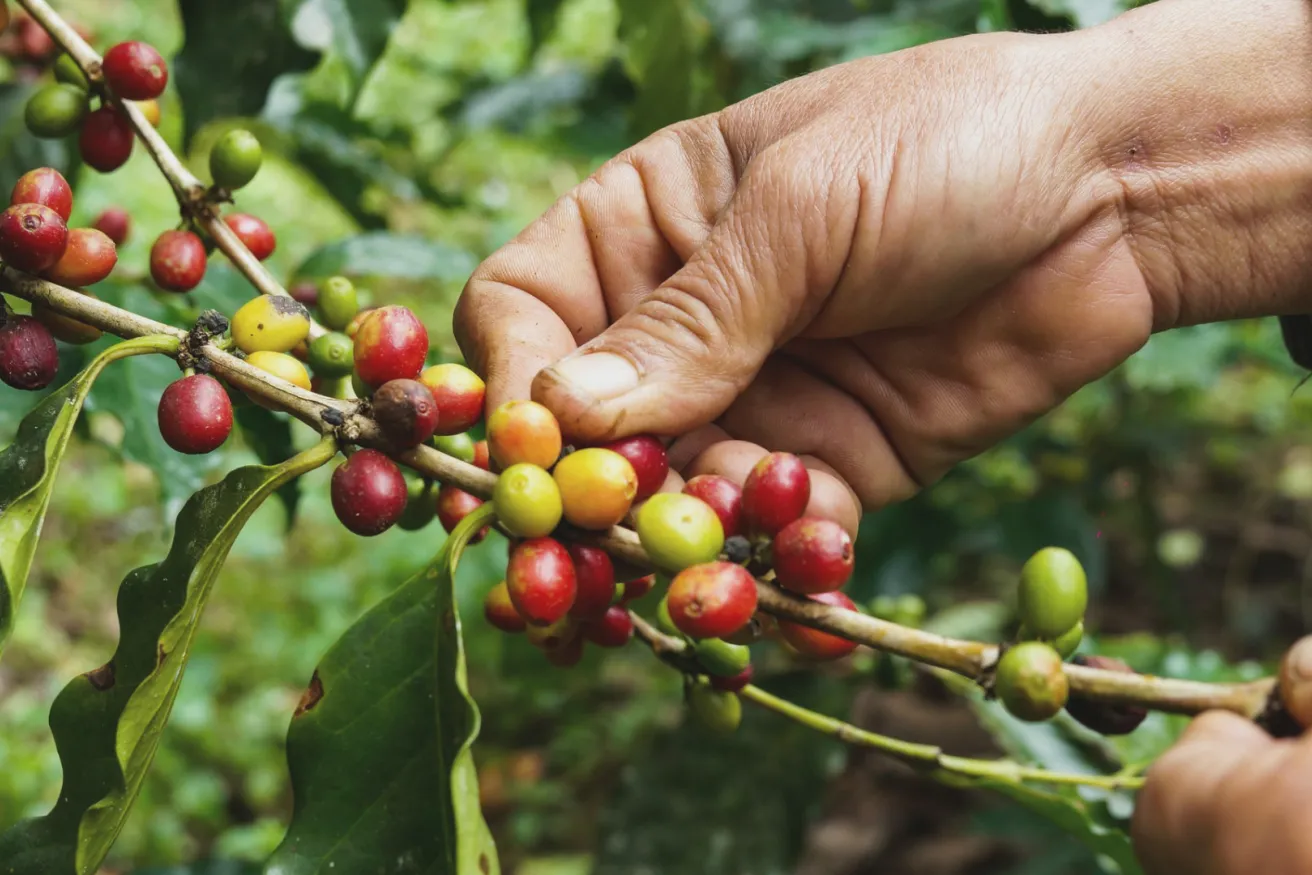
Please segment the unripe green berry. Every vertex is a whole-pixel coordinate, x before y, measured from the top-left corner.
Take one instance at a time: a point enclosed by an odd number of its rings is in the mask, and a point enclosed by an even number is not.
[[[1024,721],[1037,722],[1051,719],[1065,706],[1069,693],[1069,686],[1063,667],[1062,658],[1052,646],[1038,641],[1029,641],[1012,646],[1003,653],[996,670],[994,689],[999,699],[1012,715]]]
[[[252,181],[258,172],[262,162],[262,148],[257,138],[249,130],[233,129],[224,134],[213,147],[209,157],[211,174],[215,184],[221,188],[235,190],[243,187]]]
[[[734,644],[718,638],[700,639],[695,646],[695,654],[698,662],[708,674],[724,677],[731,677],[740,673],[750,664],[751,658],[750,650],[746,645]]]
[[[686,637],[673,622],[669,610],[668,602],[666,597],[662,597],[657,607],[656,616],[656,621],[657,625],[665,634],[679,638],[684,638]]]
[[[334,331],[323,334],[310,343],[308,349],[308,361],[315,374],[328,378],[350,376],[353,371],[353,341],[344,334]]]
[[[560,522],[563,511],[559,490],[550,474],[542,468],[528,463],[522,463],[511,466],[499,475],[492,495],[498,519],[513,535],[523,538],[537,538],[550,534]]]
[[[344,331],[359,311],[358,294],[352,282],[344,276],[334,276],[326,280],[319,289],[318,306],[321,320],[326,327],[338,331]]]
[[[69,54],[61,54],[54,65],[53,71],[58,82],[76,87],[83,92],[89,92],[90,88],[89,82],[75,60]]]
[[[32,134],[40,138],[59,139],[69,136],[77,130],[87,112],[88,104],[88,94],[75,86],[61,83],[46,86],[37,91],[29,100],[25,108],[25,122]]]
[[[432,522],[436,514],[436,499],[438,487],[430,481],[418,479],[408,481],[408,492],[406,508],[397,522],[398,527],[406,531],[416,531],[422,529]]]
[[[1077,558],[1067,549],[1055,547],[1047,547],[1035,553],[1025,564],[1021,572],[1018,604],[1021,621],[1036,638],[1053,641],[1066,633],[1083,619],[1088,600],[1086,575]]]
[[[1048,641],[1064,660],[1068,659],[1075,653],[1083,639],[1085,630],[1082,620],[1062,635],[1052,640]],[[1027,626],[1022,625],[1018,631],[1017,636],[1017,641],[1043,640],[1032,634]]]
[[[646,501],[638,511],[636,528],[642,545],[658,568],[671,572],[678,572],[695,565],[715,561],[724,545],[723,527],[717,514],[707,503],[692,496],[676,493],[658,493]]]
[[[473,464],[475,459],[475,445],[473,440],[465,431],[452,435],[436,435],[432,440],[434,447],[444,453],[468,463]]]
[[[696,683],[689,688],[687,699],[690,713],[695,720],[704,727],[716,733],[726,734],[734,732],[740,724],[742,715],[741,702],[736,693],[718,691],[703,683]]]

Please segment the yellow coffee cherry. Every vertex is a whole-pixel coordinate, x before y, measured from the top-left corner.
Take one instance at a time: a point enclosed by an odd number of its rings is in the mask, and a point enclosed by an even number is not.
[[[311,379],[307,369],[300,361],[287,353],[265,350],[260,350],[249,354],[246,358],[247,363],[308,391],[311,391]]]
[[[629,511],[637,491],[637,475],[630,462],[614,451],[602,448],[584,448],[568,455],[556,464],[553,475],[561,495],[564,516],[572,525],[591,530],[605,530],[619,523]]]
[[[239,348],[249,354],[264,351],[283,353],[288,352],[306,340],[310,327],[309,315],[305,306],[288,296],[278,295],[261,295],[245,303],[234,315],[231,322],[232,337]]]
[[[562,504],[559,490],[551,475],[543,468],[526,463],[520,463],[509,467],[499,475],[493,491],[493,499],[498,519],[512,535],[523,538],[541,537],[550,534],[559,523],[562,515]]]

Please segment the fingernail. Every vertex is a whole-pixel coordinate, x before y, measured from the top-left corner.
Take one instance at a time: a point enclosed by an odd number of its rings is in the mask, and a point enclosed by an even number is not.
[[[558,378],[580,392],[600,401],[607,401],[621,396],[637,388],[639,380],[638,370],[628,360],[615,354],[603,352],[593,352],[569,357],[556,364],[553,369]]]

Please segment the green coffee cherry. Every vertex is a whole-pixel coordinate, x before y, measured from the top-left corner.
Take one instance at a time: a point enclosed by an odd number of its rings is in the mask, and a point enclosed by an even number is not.
[[[357,399],[367,399],[371,397],[373,393],[372,389],[360,379],[358,375],[353,372],[351,376],[351,385]]]
[[[1065,705],[1070,692],[1061,657],[1053,647],[1041,642],[1031,641],[1014,645],[1006,650],[998,662],[993,690],[1011,715],[1028,722],[1037,722],[1052,719]]]
[[[696,683],[689,688],[687,699],[690,713],[695,720],[704,727],[716,733],[726,734],[734,732],[741,723],[741,701],[735,693],[717,691],[702,683]]]
[[[308,349],[308,361],[315,374],[326,378],[350,376],[353,371],[353,342],[344,334],[335,331],[323,334],[310,343]]]
[[[53,68],[55,77],[58,82],[73,86],[84,92],[89,92],[90,88],[89,82],[82,70],[69,54],[61,54]]]
[[[25,122],[32,134],[44,139],[60,139],[75,133],[86,114],[88,105],[87,93],[74,86],[60,83],[46,86],[37,91],[29,100],[25,108]]]
[[[262,162],[262,148],[258,139],[249,130],[235,129],[227,132],[217,141],[210,154],[210,171],[215,184],[224,189],[235,190],[243,187],[252,181],[258,172]]]
[[[658,493],[646,501],[638,511],[636,528],[642,545],[654,563],[663,570],[677,572],[698,564],[714,561],[718,556],[724,544],[723,528],[719,518],[708,504],[692,496],[676,493]]]
[[[1044,642],[1050,644],[1064,660],[1068,659],[1075,653],[1083,639],[1085,630],[1082,620],[1062,635]],[[1043,640],[1034,635],[1027,626],[1022,624],[1017,633],[1017,641],[1024,641]]]
[[[460,433],[453,435],[436,435],[432,440],[433,445],[440,451],[468,463],[473,464],[475,457],[475,443],[468,433]]]
[[[665,634],[681,638],[685,637],[683,633],[674,624],[670,615],[666,597],[662,597],[657,607],[656,620],[657,625]]]
[[[412,479],[407,483],[408,497],[405,509],[397,521],[397,526],[404,531],[418,531],[431,523],[436,514],[436,498],[438,487],[430,481],[419,479]]]
[[[1048,546],[1034,554],[1025,564],[1021,572],[1018,603],[1021,621],[1036,638],[1054,641],[1082,621],[1088,602],[1086,575],[1077,558],[1067,549]]]
[[[740,673],[750,664],[751,655],[748,646],[732,643],[716,638],[698,640],[695,649],[695,654],[698,662],[708,674],[724,677],[731,677]]]
[[[339,331],[345,330],[359,311],[358,296],[356,289],[350,280],[342,276],[334,276],[326,280],[319,289],[318,306],[321,320],[326,327]]]

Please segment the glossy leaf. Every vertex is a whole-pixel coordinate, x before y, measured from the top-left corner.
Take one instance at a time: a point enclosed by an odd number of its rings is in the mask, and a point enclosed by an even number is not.
[[[60,464],[87,395],[96,379],[110,362],[130,356],[176,350],[178,341],[167,336],[141,338],[120,343],[102,353],[74,379],[46,398],[22,420],[16,440],[0,455],[0,650],[10,632],[18,603],[22,596]]]
[[[287,835],[268,863],[265,875],[301,875],[372,871],[380,860],[404,860],[399,871],[421,873],[498,873],[496,850],[480,810],[477,777],[470,748],[481,724],[479,712],[468,692],[460,623],[454,597],[455,569],[470,536],[488,522],[493,511],[490,502],[467,517],[448,538],[434,562],[361,618],[327,653],[317,669],[288,734],[288,756],[296,805]]]
[[[154,757],[187,663],[198,625],[218,574],[242,527],[264,500],[286,481],[326,463],[337,452],[334,442],[324,441],[278,467],[249,466],[233,470],[224,480],[197,493],[186,503],[177,520],[172,546],[164,561],[129,572],[117,594],[121,641],[108,663],[71,681],[52,704],[50,722],[63,767],[64,781],[57,803],[48,815],[22,821],[0,835],[0,857],[5,875],[91,875],[96,872],[123,825]]]
[[[424,237],[393,234],[385,232],[372,232],[348,238],[321,248],[300,265],[294,275],[304,278],[324,277],[339,274],[355,277],[385,277],[402,279],[459,281],[467,277],[476,265],[474,257],[467,251],[440,244]]]

